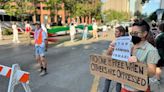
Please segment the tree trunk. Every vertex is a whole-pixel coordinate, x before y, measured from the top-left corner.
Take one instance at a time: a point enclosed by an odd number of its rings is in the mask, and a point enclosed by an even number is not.
[[[10,16],[10,21],[12,21],[12,16]]]

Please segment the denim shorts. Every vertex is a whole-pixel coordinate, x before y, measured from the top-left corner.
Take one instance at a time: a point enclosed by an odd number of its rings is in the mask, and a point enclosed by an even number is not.
[[[35,55],[38,56],[45,56],[45,47],[35,46]]]

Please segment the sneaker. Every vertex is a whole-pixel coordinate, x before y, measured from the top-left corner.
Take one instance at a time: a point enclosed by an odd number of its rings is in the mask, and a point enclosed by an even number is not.
[[[42,71],[40,74],[40,76],[44,76],[48,73],[46,71]]]

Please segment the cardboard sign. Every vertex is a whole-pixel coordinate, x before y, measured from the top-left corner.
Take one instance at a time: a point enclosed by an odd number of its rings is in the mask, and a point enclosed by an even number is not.
[[[112,60],[111,57],[99,55],[91,55],[90,58],[90,68],[91,74],[95,75],[96,76],[104,77],[111,80],[117,81],[117,82],[129,85],[134,88],[139,90],[143,90],[143,91],[147,89],[148,85],[147,67],[145,64],[141,63],[138,62],[134,63],[125,62],[117,60]]]
[[[129,56],[130,58],[131,52],[131,37],[129,36],[123,36],[125,37],[120,37],[116,39],[115,44],[115,46],[112,56],[113,59],[124,61],[128,61]]]

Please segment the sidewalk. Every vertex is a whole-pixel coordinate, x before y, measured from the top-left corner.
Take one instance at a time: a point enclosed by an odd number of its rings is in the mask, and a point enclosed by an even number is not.
[[[97,33],[99,34],[99,39],[98,40],[92,39],[89,38],[87,41],[83,41],[80,39],[82,34],[76,34],[76,42],[74,43],[72,43],[69,41],[70,37],[69,35],[64,36],[50,37],[51,38],[55,38],[59,39],[59,42],[56,43],[58,43],[62,42],[63,43],[66,45],[75,45],[80,43],[84,43],[82,42],[87,43],[103,40],[108,40],[112,41],[114,38],[114,30],[109,30],[108,33],[108,37],[104,38],[102,38],[102,32]],[[12,44],[12,39],[13,35],[6,35],[2,37],[5,39],[0,41],[0,45]],[[18,44],[22,45],[27,44],[27,41],[25,35],[22,33],[20,33],[19,36],[20,43]],[[54,42],[49,42],[50,45],[51,43],[54,44]],[[93,34],[91,33],[90,33],[91,35]],[[33,39],[32,42],[33,44]]]
[[[3,40],[0,41],[0,45],[13,44],[12,42],[13,36],[14,35],[5,35],[4,37],[3,35]],[[22,32],[20,35],[19,33],[19,37],[20,43],[18,44],[24,45],[22,44],[27,44],[27,41],[25,36]]]

